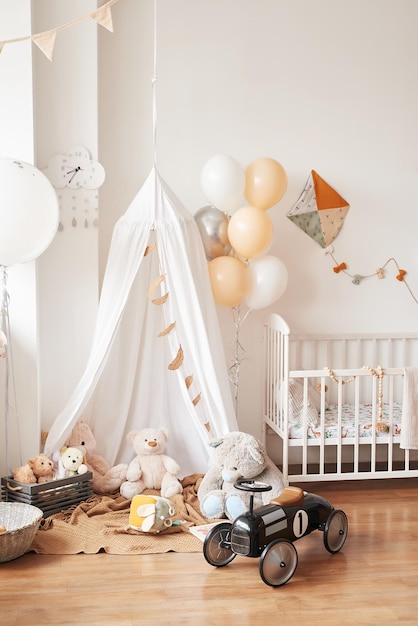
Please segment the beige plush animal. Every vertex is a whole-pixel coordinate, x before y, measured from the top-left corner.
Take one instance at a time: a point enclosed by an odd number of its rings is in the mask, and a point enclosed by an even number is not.
[[[139,431],[133,431],[127,434],[127,441],[134,449],[136,456],[129,464],[126,476],[127,480],[120,486],[120,494],[128,500],[141,493],[146,489],[156,489],[161,490],[161,496],[169,498],[176,494],[182,493],[183,488],[176,476],[180,470],[179,465],[170,457],[164,454],[167,445],[168,433],[164,428],[146,428]]]
[[[84,453],[78,448],[64,446],[61,453],[60,464],[60,477],[66,478],[84,474],[89,470],[84,462]]]
[[[250,498],[251,493],[234,488],[234,483],[241,478],[256,480],[271,486],[272,490],[254,494],[254,506],[260,506],[267,503],[282,492],[284,488],[281,473],[268,456],[261,443],[252,435],[241,432],[231,432],[216,440],[212,441],[210,445],[214,447],[214,455],[211,461],[211,465],[201,481],[198,491],[198,496],[201,511],[205,518],[214,519],[227,517],[232,520],[249,510]]]
[[[44,454],[42,453],[29,459],[26,465],[16,468],[13,472],[13,478],[17,481],[26,484],[44,483],[54,479],[53,466],[53,462]]]
[[[90,427],[84,420],[79,419],[75,425],[66,445],[79,448],[84,452],[85,458],[85,462],[89,471],[93,473],[92,485],[93,489],[96,493],[105,494],[116,492],[126,477],[127,464],[119,464],[112,467],[108,461],[96,451],[96,440]]]

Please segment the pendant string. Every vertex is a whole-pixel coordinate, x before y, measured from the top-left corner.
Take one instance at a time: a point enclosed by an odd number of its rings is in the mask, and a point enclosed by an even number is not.
[[[153,67],[152,90],[153,116],[153,162],[155,169],[157,158],[156,153],[157,131],[157,116],[156,95],[157,73],[157,0],[154,0],[154,21],[153,44]]]

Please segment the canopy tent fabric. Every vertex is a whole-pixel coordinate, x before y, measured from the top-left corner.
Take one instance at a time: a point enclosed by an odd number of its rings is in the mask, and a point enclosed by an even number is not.
[[[169,433],[167,452],[181,467],[181,475],[206,472],[209,460],[209,439],[238,429],[229,382],[222,341],[202,242],[196,222],[167,185],[154,167],[124,215],[115,224],[102,289],[92,347],[85,371],[68,402],[51,426],[45,445],[44,453],[51,455],[65,444],[78,417],[88,421],[95,435],[98,451],[112,464],[131,461],[135,453],[125,440],[128,432],[147,427],[166,427]]]

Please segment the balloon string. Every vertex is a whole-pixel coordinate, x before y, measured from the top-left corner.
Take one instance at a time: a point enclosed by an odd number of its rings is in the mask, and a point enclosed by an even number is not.
[[[239,390],[240,368],[242,358],[241,354],[246,352],[242,345],[240,339],[240,331],[241,327],[251,312],[250,308],[241,319],[241,309],[240,304],[230,309],[233,317],[235,332],[234,351],[232,364],[230,368],[230,376],[229,376],[234,388],[235,412],[238,417],[238,394]]]
[[[5,375],[4,398],[4,438],[6,465],[10,473],[12,470],[9,455],[9,426],[10,416],[9,409],[10,405],[9,401],[10,373],[12,382],[15,408],[17,406],[16,399],[16,394],[12,352],[11,345],[11,338],[9,316],[8,312],[10,297],[7,288],[7,272],[5,266],[0,266],[2,287],[1,312],[1,328],[6,338],[4,349],[5,355]],[[17,419],[17,429],[20,465],[22,463],[22,458],[20,440],[19,424]]]
[[[152,91],[153,113],[153,162],[155,168],[156,166],[157,157],[156,154],[157,130],[157,116],[156,95],[157,73],[157,0],[154,0],[154,22],[153,45],[153,60],[154,66],[152,82]]]
[[[9,397],[8,399],[9,383],[8,352],[9,352],[8,341],[8,334],[7,329],[8,323],[7,316],[9,297],[7,290],[7,274],[6,269],[2,266],[2,292],[1,315],[1,328],[6,338],[4,347],[5,357],[5,376],[4,401],[4,439],[6,462],[8,470],[10,471],[9,454]]]

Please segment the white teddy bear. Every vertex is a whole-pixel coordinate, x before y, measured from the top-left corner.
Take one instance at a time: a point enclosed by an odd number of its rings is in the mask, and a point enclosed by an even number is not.
[[[59,463],[59,478],[65,478],[86,473],[89,470],[84,462],[84,454],[80,449],[73,447],[64,447],[61,452]]]
[[[146,428],[139,431],[131,431],[126,437],[128,442],[136,453],[136,457],[129,463],[126,475],[126,480],[120,487],[120,494],[127,499],[131,499],[136,495],[140,494],[146,489],[161,489],[161,496],[169,498],[176,494],[182,493],[183,488],[176,476],[180,469],[179,465],[170,457],[164,454],[166,447],[168,436],[167,430],[163,428],[156,429],[152,428]]]
[[[272,490],[254,494],[254,506],[260,506],[266,504],[273,498],[277,497],[283,490],[282,474],[267,455],[261,443],[256,438],[249,434],[241,432],[231,432],[209,444],[215,448],[210,467],[202,479],[197,493],[202,514],[208,519],[228,518],[232,521],[250,509],[250,493],[235,488],[234,484],[241,478],[252,479],[271,485]]]

